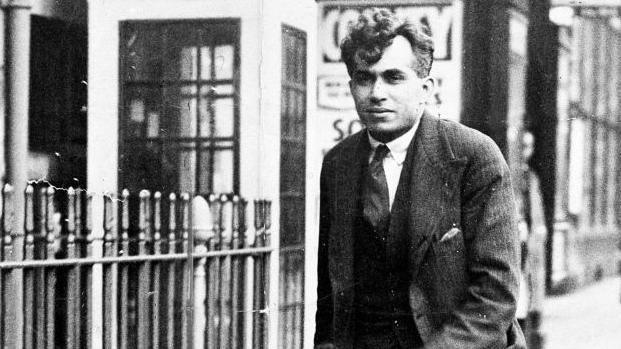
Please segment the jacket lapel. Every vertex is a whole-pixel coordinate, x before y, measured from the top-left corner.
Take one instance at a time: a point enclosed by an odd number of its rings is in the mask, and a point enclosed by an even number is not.
[[[426,112],[422,116],[414,141],[412,160],[410,164],[409,188],[403,190],[410,190],[408,224],[410,232],[410,267],[413,272],[417,271],[425,255],[430,244],[453,225],[459,224],[460,208],[460,187],[459,182],[466,163],[466,159],[456,158],[451,148],[446,135],[439,120]]]

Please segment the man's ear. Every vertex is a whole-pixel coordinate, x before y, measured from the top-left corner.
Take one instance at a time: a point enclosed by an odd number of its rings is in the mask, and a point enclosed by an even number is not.
[[[435,92],[435,85],[436,87],[435,79],[432,77],[428,76],[424,79],[423,84],[423,89],[428,97],[431,97]]]

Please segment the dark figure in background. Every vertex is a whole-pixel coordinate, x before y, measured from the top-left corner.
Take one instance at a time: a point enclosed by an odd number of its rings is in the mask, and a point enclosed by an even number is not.
[[[358,114],[365,128],[343,141],[326,154],[322,167],[317,306],[315,348],[426,348],[431,349],[462,348],[524,348],[524,338],[515,318],[519,268],[519,245],[515,209],[508,168],[501,153],[493,141],[485,135],[456,123],[439,119],[424,109],[426,101],[433,93],[434,80],[428,76],[432,65],[433,45],[428,29],[398,18],[386,10],[375,10],[362,16],[341,45],[342,55],[351,79],[350,86]]]

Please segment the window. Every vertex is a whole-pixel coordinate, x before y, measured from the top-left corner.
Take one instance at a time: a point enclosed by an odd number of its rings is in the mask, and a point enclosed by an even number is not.
[[[121,55],[120,160],[120,186],[134,192],[145,189],[167,192],[186,192],[200,194],[211,192],[239,192],[239,22],[235,20],[202,20],[198,21],[158,21],[124,22],[121,26],[120,51]]]
[[[60,187],[86,187],[86,173],[87,123],[86,110],[87,42],[86,27],[77,24],[33,15],[31,19],[29,106],[29,150],[45,156],[49,159],[49,170],[37,169],[36,174],[46,178],[54,185]]]
[[[281,348],[302,348],[303,344],[304,275],[305,209],[306,139],[306,36],[304,32],[284,25],[282,29],[281,120],[281,130],[280,199],[281,206],[280,219],[280,319],[279,340]]]

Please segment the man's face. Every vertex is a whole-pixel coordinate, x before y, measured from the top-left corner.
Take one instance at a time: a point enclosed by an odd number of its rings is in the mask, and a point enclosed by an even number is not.
[[[350,87],[359,117],[374,138],[383,142],[388,142],[404,134],[416,123],[420,116],[424,104],[431,94],[434,86],[433,78],[419,78],[412,68],[415,58],[410,43],[402,36],[398,36],[393,39],[393,43],[385,49],[380,60],[372,65],[361,60],[355,54],[355,66],[351,74]]]

